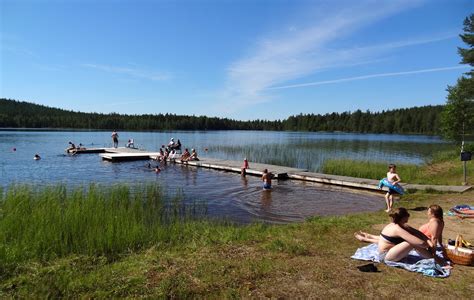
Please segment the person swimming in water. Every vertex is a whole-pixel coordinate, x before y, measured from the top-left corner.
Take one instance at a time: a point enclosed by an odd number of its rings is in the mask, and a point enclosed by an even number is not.
[[[39,160],[42,158],[38,155],[40,154],[35,154],[34,156],[34,160]]]
[[[263,185],[263,189],[268,190],[270,190],[272,186],[272,182],[273,174],[267,171],[269,170],[265,169],[264,170],[262,176]]]

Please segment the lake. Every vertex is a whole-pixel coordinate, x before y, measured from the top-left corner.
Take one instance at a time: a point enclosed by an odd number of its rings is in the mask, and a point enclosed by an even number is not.
[[[69,141],[89,147],[111,147],[112,142],[109,131],[5,131],[0,131],[0,186],[5,188],[14,183],[44,185],[61,183],[72,186],[87,186],[91,183],[105,184],[157,182],[171,195],[179,194],[187,201],[204,202],[209,216],[244,223],[255,221],[282,223],[301,221],[310,216],[319,215],[338,215],[353,212],[378,210],[384,207],[383,195],[373,193],[292,180],[277,181],[272,192],[262,192],[260,178],[249,176],[242,178],[236,174],[187,166],[167,164],[159,175],[145,167],[146,161],[113,163],[102,161],[98,154],[66,155],[64,151]],[[434,151],[449,147],[438,137],[401,135],[286,132],[239,131],[175,131],[171,132],[119,132],[119,145],[123,147],[129,138],[133,138],[137,146],[154,152],[163,144],[167,144],[171,138],[180,139],[184,147],[196,149],[200,156],[237,160],[247,157],[249,161],[274,164],[319,171],[324,161],[328,159],[339,158],[380,161],[388,163],[411,163],[420,164],[429,159]],[[36,152],[43,158],[39,162],[32,159]]]

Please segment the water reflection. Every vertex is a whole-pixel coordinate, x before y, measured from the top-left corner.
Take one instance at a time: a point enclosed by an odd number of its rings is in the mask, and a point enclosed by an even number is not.
[[[262,210],[265,211],[270,211],[271,206],[272,202],[272,191],[270,190],[266,190],[262,189],[261,194],[261,198]]]

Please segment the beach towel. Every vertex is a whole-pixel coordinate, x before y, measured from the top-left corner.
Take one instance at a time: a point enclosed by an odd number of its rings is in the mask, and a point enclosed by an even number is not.
[[[467,205],[458,205],[453,207],[448,211],[447,215],[450,216],[456,216],[462,219],[467,218],[474,218],[474,207]]]
[[[439,265],[435,263],[434,259],[426,259],[420,256],[416,251],[412,250],[406,258],[399,262],[394,262],[385,260],[384,263],[389,266],[402,268],[409,271],[422,273],[423,275],[432,277],[443,278],[447,277],[451,274],[449,269],[444,269]],[[371,244],[367,246],[357,249],[355,253],[351,258],[359,260],[363,260],[376,262],[380,262],[377,244]],[[437,255],[440,256],[442,255],[442,249],[437,249]]]

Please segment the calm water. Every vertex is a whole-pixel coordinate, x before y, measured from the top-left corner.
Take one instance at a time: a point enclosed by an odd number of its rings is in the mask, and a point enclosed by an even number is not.
[[[69,140],[87,147],[98,147],[111,146],[110,132],[0,131],[0,186],[6,187],[12,183],[28,183],[39,185],[62,183],[69,185],[87,185],[92,182],[105,184],[157,182],[170,194],[180,193],[188,201],[201,201],[207,204],[209,216],[223,218],[245,223],[255,220],[270,222],[289,222],[300,221],[309,216],[344,214],[348,212],[377,210],[384,207],[383,197],[376,194],[296,181],[278,181],[271,192],[262,191],[259,178],[248,176],[245,180],[236,174],[179,165],[167,165],[158,176],[145,167],[146,161],[115,163],[105,162],[96,154],[70,156],[63,154]],[[388,135],[278,132],[220,131],[208,132],[119,132],[119,142],[122,147],[128,138],[134,138],[136,145],[147,150],[155,150],[171,138],[180,139],[185,147],[195,148],[201,156],[239,160],[246,156],[251,161],[284,165],[318,171],[323,161],[329,158],[348,158],[389,162],[420,163],[429,158],[432,152],[447,146],[437,137]],[[39,161],[32,160],[34,153],[39,153],[43,159]]]

